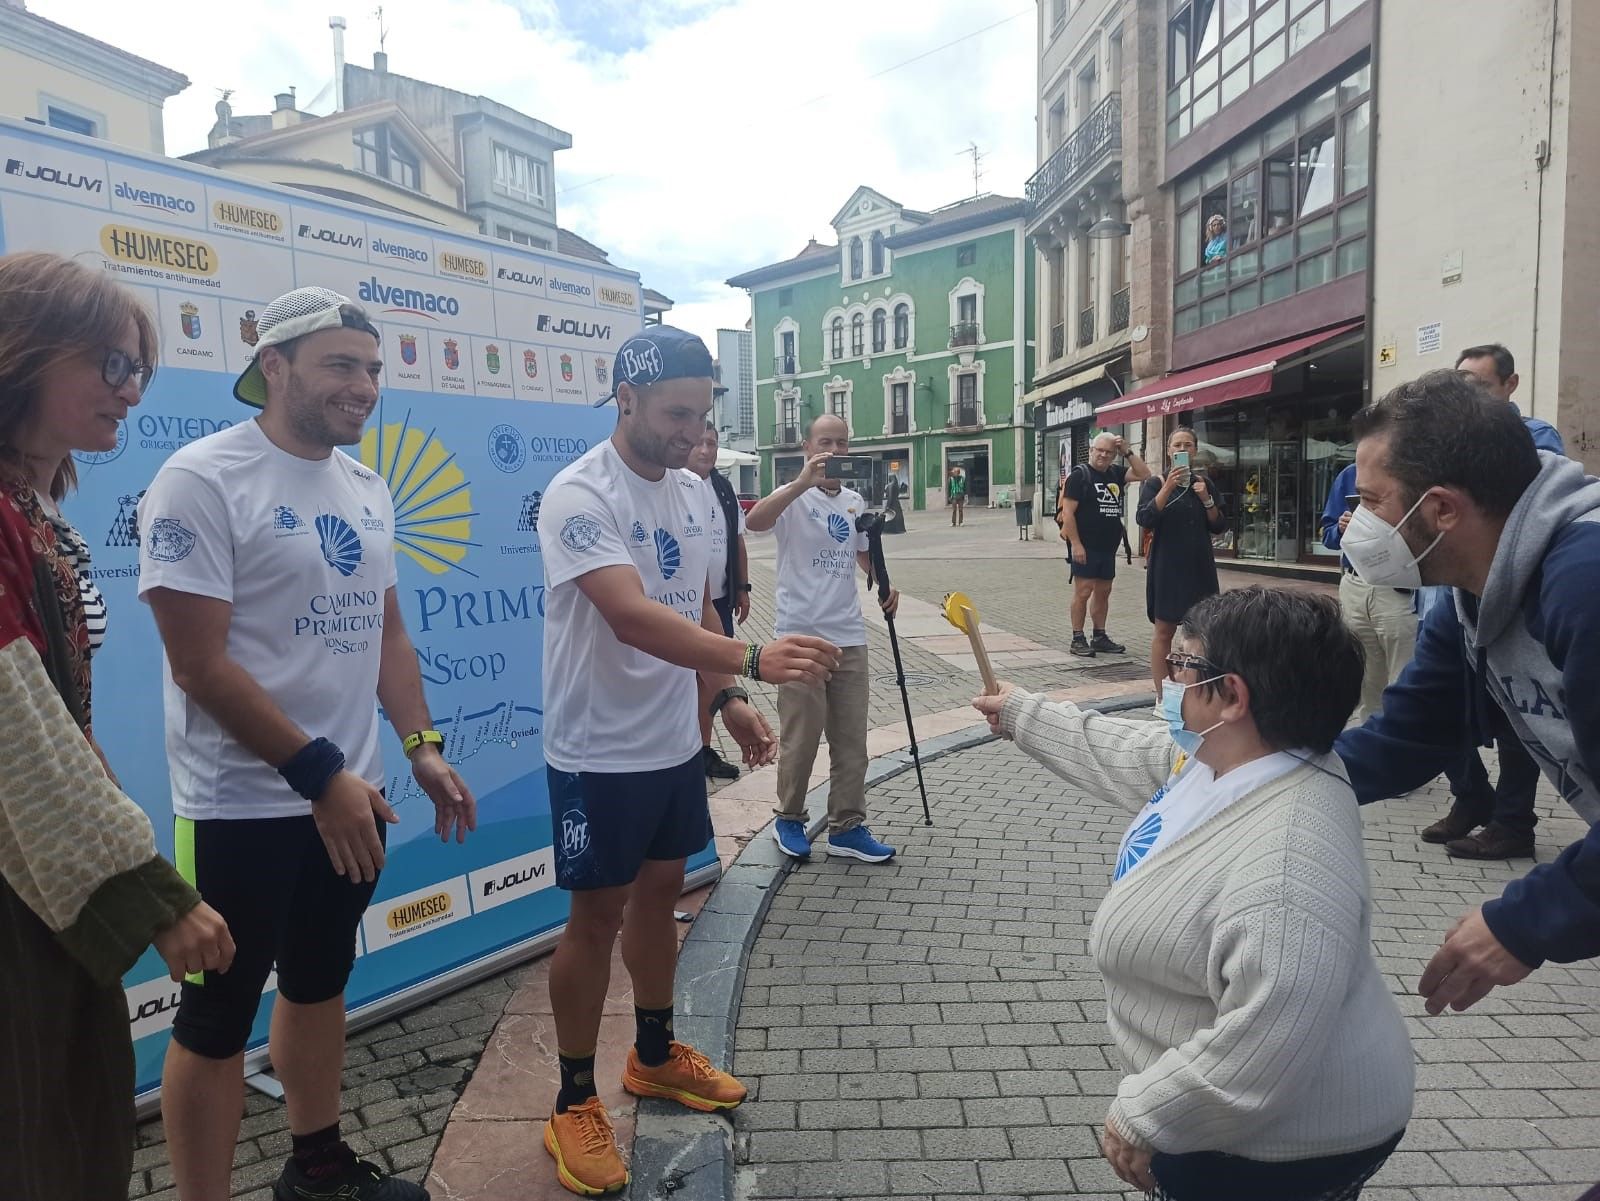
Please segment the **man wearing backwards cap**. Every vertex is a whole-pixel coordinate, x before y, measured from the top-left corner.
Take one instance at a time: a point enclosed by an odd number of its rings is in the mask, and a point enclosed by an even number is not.
[[[681,471],[703,433],[713,397],[712,358],[698,337],[658,325],[626,341],[617,353],[613,378],[619,411],[616,432],[558,474],[544,494],[538,523],[545,575],[544,732],[557,884],[571,894],[571,913],[551,963],[550,988],[562,1083],[543,1139],[563,1187],[586,1196],[622,1189],[629,1181],[594,1081],[595,1051],[618,930],[636,1004],[636,1036],[621,1081],[631,1094],[667,1098],[704,1112],[730,1109],[745,1098],[745,1086],[672,1037],[673,989],[677,944],[673,911],[684,881],[685,858],[707,846],[712,836],[696,708],[698,671],[715,695],[710,703],[753,767],[774,760],[774,735],[733,678],[739,675],[771,683],[824,681],[838,660],[837,647],[814,637],[789,637],[760,646],[728,639],[706,598],[711,564],[708,501],[700,481]]]
[[[226,1196],[242,1107],[242,1058],[269,971],[279,972],[269,1049],[287,1100],[293,1151],[273,1189],[276,1201],[426,1201],[427,1191],[358,1160],[340,1138],[340,1086],[345,1032],[343,991],[353,962],[356,930],[384,863],[384,825],[399,821],[384,798],[376,703],[381,703],[409,755],[414,778],[435,805],[436,833],[462,841],[475,824],[475,798],[443,759],[397,599],[391,495],[384,480],[336,448],[357,443],[378,398],[379,337],[363,308],[324,288],[301,288],[270,303],[259,318],[257,352],[233,392],[261,415],[185,446],[165,463],[140,504],[141,595],[151,606],[166,650],[165,705],[178,867],[228,922],[238,948],[231,970],[191,977],[183,986],[163,1076],[162,1110],[181,1201],[211,1201]]]

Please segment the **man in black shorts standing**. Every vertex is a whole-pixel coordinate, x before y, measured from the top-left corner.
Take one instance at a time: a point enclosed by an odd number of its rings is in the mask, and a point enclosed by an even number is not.
[[[398,734],[416,780],[435,805],[435,833],[462,841],[475,824],[475,798],[439,753],[444,739],[432,729],[417,660],[397,602],[391,495],[386,481],[337,448],[357,443],[377,399],[382,366],[377,332],[363,308],[324,288],[301,288],[270,303],[259,318],[256,356],[234,387],[236,399],[263,410],[260,416],[189,444],[168,459],[140,504],[141,598],[150,603],[165,649],[166,746],[171,768],[177,866],[228,923],[238,949],[230,971],[201,973],[185,981],[165,1063],[161,1101],[178,1194],[182,1201],[214,1201],[227,1196],[243,1104],[243,1055],[269,973],[276,966],[278,981],[270,1034],[270,1058],[284,1089],[293,1151],[274,1187],[275,1201],[426,1201],[427,1191],[359,1160],[339,1136],[345,1028],[344,989],[354,960],[356,931],[385,861],[384,825],[399,821],[381,791],[385,776],[378,740],[379,702]]]
[[[1138,454],[1125,448],[1123,438],[1102,431],[1091,442],[1088,463],[1075,466],[1067,477],[1058,514],[1062,539],[1070,544],[1069,564],[1073,585],[1071,654],[1092,658],[1097,652],[1124,654],[1127,647],[1111,640],[1105,627],[1115,573],[1116,553],[1125,536],[1123,504],[1127,481],[1144,481],[1151,473]],[[1086,615],[1093,621],[1093,641],[1085,639],[1084,628]],[[1125,462],[1113,462],[1120,454]]]
[[[777,748],[772,733],[734,678],[740,675],[772,684],[825,681],[840,659],[838,648],[820,639],[794,635],[760,646],[725,637],[720,617],[706,600],[713,564],[707,488],[683,467],[704,434],[713,388],[712,358],[700,339],[669,326],[654,326],[621,345],[612,374],[619,411],[616,432],[559,473],[545,492],[539,519],[547,599],[543,660],[546,756],[557,885],[571,893],[571,913],[552,960],[549,982],[562,1084],[543,1138],[564,1188],[584,1196],[618,1191],[629,1181],[594,1081],[595,1053],[618,930],[636,1008],[636,1039],[623,1072],[622,1085],[634,1095],[664,1097],[705,1113],[733,1108],[745,1098],[744,1085],[671,1036],[677,939],[673,911],[684,882],[685,859],[708,845],[712,835],[697,709],[697,671],[715,691],[711,704],[751,766],[772,762]]]

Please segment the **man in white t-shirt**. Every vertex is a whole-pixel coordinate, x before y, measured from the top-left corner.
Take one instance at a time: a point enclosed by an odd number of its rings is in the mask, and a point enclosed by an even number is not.
[[[161,1109],[181,1201],[208,1201],[227,1196],[243,1103],[243,1054],[269,972],[278,974],[269,1048],[287,1103],[293,1151],[273,1190],[278,1201],[426,1201],[427,1191],[359,1160],[339,1136],[345,1028],[344,988],[353,963],[356,931],[384,863],[384,824],[398,821],[381,791],[385,777],[377,740],[380,701],[409,758],[414,777],[436,806],[435,833],[462,841],[476,823],[474,797],[441,756],[442,738],[432,727],[417,660],[397,603],[391,496],[384,480],[336,448],[357,443],[378,396],[380,338],[363,308],[324,288],[301,288],[270,303],[257,321],[257,351],[233,393],[262,414],[179,449],[162,467],[139,505],[141,598],[150,604],[165,648],[164,698],[178,867],[227,921],[238,948],[230,971],[192,976],[184,983],[164,1068]]]
[[[732,486],[715,468],[720,439],[715,425],[708,421],[701,441],[690,454],[687,470],[703,482],[709,521],[711,559],[709,598],[718,616],[725,636],[734,637],[735,619],[741,626],[748,616],[750,599],[745,541],[745,516]],[[713,745],[711,715],[706,707],[711,699],[709,687],[702,676],[700,688],[700,721],[705,774],[712,779],[737,779],[740,773],[736,766],[727,762]]]
[[[824,690],[780,686],[778,702],[781,742],[774,837],[783,853],[800,860],[809,858],[805,804],[808,780],[822,734],[828,737],[830,764],[827,853],[880,863],[892,857],[895,849],[875,839],[866,825],[865,788],[869,685],[865,624],[855,576],[857,567],[870,575],[866,536],[856,526],[867,507],[861,495],[825,474],[830,456],[848,454],[848,428],[842,418],[829,412],[812,421],[804,445],[806,463],[799,477],[759,501],[746,516],[748,530],[777,532],[777,634],[802,633],[822,637],[842,648],[842,660]],[[900,594],[892,589],[880,605],[886,614],[894,615]]]
[[[677,939],[673,911],[683,886],[685,858],[707,846],[712,836],[697,714],[697,672],[715,691],[711,705],[752,766],[770,762],[778,750],[771,732],[734,677],[815,688],[834,670],[840,651],[820,638],[786,637],[759,647],[725,637],[715,611],[704,603],[713,570],[706,488],[684,469],[712,406],[712,360],[701,339],[668,326],[654,326],[621,345],[612,375],[619,412],[616,432],[559,473],[544,494],[538,523],[545,576],[544,733],[557,885],[570,892],[571,910],[549,970],[561,1084],[543,1139],[563,1187],[588,1196],[622,1189],[629,1181],[594,1081],[595,1051],[617,935],[633,986],[637,1034],[621,1079],[631,1094],[666,1098],[706,1112],[731,1109],[745,1097],[744,1085],[671,1036]]]

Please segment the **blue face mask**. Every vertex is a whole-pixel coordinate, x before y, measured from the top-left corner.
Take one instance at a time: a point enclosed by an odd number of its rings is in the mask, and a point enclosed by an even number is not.
[[[1197,732],[1187,729],[1182,711],[1184,693],[1187,688],[1221,679],[1220,675],[1190,685],[1166,679],[1163,683],[1161,706],[1172,740],[1188,758],[1193,759],[1198,752],[1206,735],[1224,723],[1218,722],[1204,731]]]

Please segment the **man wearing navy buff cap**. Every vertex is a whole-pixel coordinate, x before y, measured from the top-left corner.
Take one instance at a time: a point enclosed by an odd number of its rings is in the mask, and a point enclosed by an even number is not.
[[[238,948],[231,972],[192,977],[183,986],[163,1076],[162,1111],[180,1201],[210,1201],[227,1196],[242,1107],[243,1053],[270,970],[279,973],[269,1049],[287,1101],[293,1152],[274,1188],[276,1201],[426,1201],[427,1191],[358,1160],[339,1135],[340,1089],[345,1028],[343,991],[353,962],[356,931],[384,862],[384,824],[399,821],[383,796],[377,706],[380,701],[410,759],[413,776],[435,805],[435,833],[462,841],[475,824],[475,798],[439,753],[443,739],[432,729],[417,660],[397,603],[391,497],[385,480],[336,448],[357,443],[377,399],[381,365],[378,334],[363,308],[324,288],[301,288],[270,303],[259,318],[257,354],[235,385],[234,396],[262,414],[182,448],[166,462],[140,504],[141,597],[151,605],[165,648],[165,710],[179,869],[228,921]]]
[[[549,980],[562,1083],[542,1139],[564,1188],[586,1196],[621,1190],[629,1180],[594,1080],[596,1047],[617,936],[633,986],[637,1034],[622,1075],[623,1088],[636,1095],[661,1097],[707,1112],[733,1108],[745,1097],[744,1085],[671,1036],[677,936],[672,912],[683,885],[686,858],[707,846],[712,836],[697,712],[697,672],[714,694],[710,704],[752,767],[773,761],[777,748],[772,733],[734,679],[739,675],[774,684],[824,682],[838,662],[839,649],[818,638],[793,636],[757,646],[726,637],[708,596],[712,537],[703,482],[682,470],[702,436],[713,396],[712,357],[700,339],[669,326],[654,326],[623,343],[615,359],[617,426],[614,434],[560,472],[545,491],[538,521],[545,577],[544,732],[557,885],[571,893],[570,916],[552,960]]]

